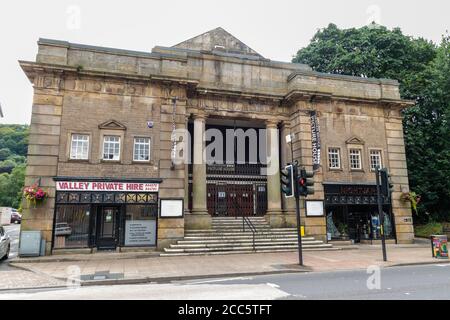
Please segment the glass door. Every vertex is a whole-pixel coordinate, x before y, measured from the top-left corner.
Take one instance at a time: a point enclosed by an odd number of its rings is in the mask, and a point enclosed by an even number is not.
[[[120,211],[120,207],[99,207],[97,226],[97,244],[98,250],[115,250],[117,245],[118,239],[118,216]]]

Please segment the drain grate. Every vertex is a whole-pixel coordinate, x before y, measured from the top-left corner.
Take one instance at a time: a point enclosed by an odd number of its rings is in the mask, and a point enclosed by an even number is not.
[[[83,275],[80,277],[82,281],[90,281],[109,280],[116,280],[125,278],[123,273],[111,273],[108,271],[101,271],[99,272],[94,273],[96,274],[91,274]]]

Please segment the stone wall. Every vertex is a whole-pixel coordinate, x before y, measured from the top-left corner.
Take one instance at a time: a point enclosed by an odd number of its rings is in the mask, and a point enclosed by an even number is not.
[[[396,234],[398,243],[413,243],[414,239],[414,233],[411,207],[410,203],[400,200],[402,192],[409,192],[409,185],[405,150],[403,132],[403,128],[401,115],[398,109],[385,109],[386,119],[385,125],[386,133],[386,140],[388,153],[389,171],[394,188],[392,195],[392,208],[395,220]]]
[[[61,129],[61,120],[64,92],[61,81],[62,79],[58,75],[48,74],[41,72],[37,72],[32,79],[34,87],[34,93],[31,120],[28,154],[28,163],[26,171],[25,185],[28,186],[38,183],[49,195],[45,202],[36,206],[23,201],[23,213],[21,231],[34,230],[41,230],[42,236],[46,241],[46,252],[49,253],[51,247],[55,196],[55,185],[53,178],[57,173],[57,167],[59,152],[59,140]]]

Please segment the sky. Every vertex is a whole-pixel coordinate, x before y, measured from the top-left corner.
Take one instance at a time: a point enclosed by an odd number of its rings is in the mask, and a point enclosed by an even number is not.
[[[156,0],[129,0],[125,1],[105,0],[13,0],[1,0],[0,5],[0,102],[5,117],[0,119],[0,123],[30,123],[33,91],[31,85],[18,64],[18,60],[34,61],[37,51],[37,41],[40,37],[92,45],[150,52],[155,45],[170,46],[220,26],[267,58],[280,61],[290,61],[297,50],[307,45],[317,30],[325,27],[332,22],[341,28],[360,27],[374,21],[390,28],[400,27],[404,34],[428,39],[438,43],[445,32],[450,29],[450,1],[446,0],[313,0],[266,0]]]

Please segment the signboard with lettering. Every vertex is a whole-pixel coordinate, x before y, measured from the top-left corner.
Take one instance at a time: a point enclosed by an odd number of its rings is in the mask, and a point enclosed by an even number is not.
[[[315,111],[311,111],[310,116],[311,127],[312,147],[313,168],[314,172],[320,168],[321,151],[320,130],[319,123],[317,117],[317,112]]]
[[[126,221],[125,230],[125,246],[151,246],[156,244],[156,220],[132,220],[130,221]]]
[[[101,191],[110,192],[159,192],[159,183],[146,183],[124,182],[85,182],[63,181],[56,181],[56,191],[93,191],[97,192]]]

